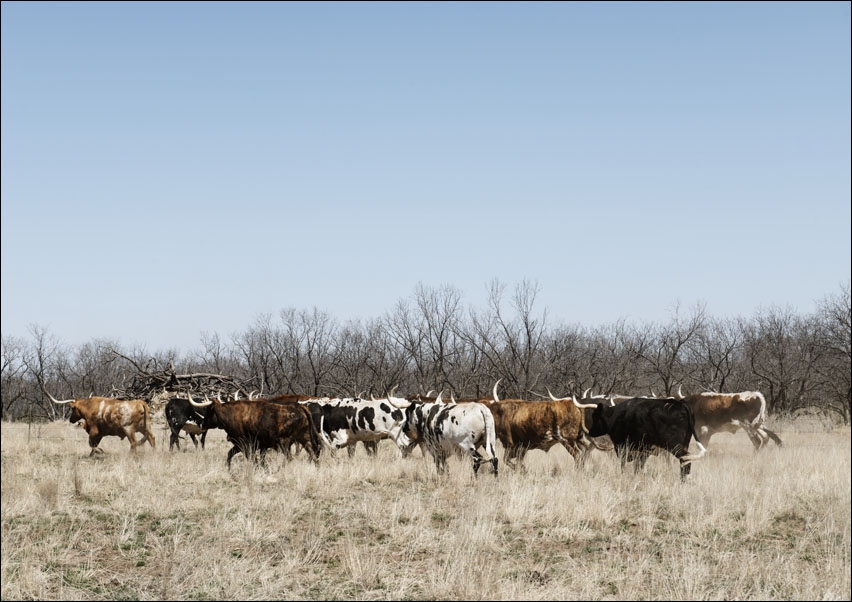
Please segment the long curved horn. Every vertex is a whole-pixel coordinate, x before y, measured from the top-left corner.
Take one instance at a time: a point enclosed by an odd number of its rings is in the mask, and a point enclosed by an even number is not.
[[[589,409],[596,408],[598,404],[580,404],[573,396],[571,399],[576,407],[582,409]]]
[[[204,407],[212,405],[213,401],[208,399],[207,399],[205,395],[205,403],[195,402],[191,396],[191,392],[188,391],[187,393],[190,404],[197,407]]]
[[[588,394],[591,390],[591,387],[587,389],[583,392],[582,399],[586,399]]]
[[[453,392],[451,389],[451,403],[455,403],[454,394],[453,396]]]
[[[69,399],[60,401],[55,398],[46,391],[46,389],[43,389],[45,394],[50,398],[53,403],[60,404],[66,404],[75,401],[75,399]]]
[[[682,384],[680,384],[678,390],[678,395],[677,395],[679,399],[684,399],[684,397],[682,393]]]
[[[399,409],[405,409],[411,406],[412,402],[407,400],[403,398],[393,398],[389,396],[386,401],[392,406]]]
[[[494,386],[493,389],[493,399],[495,403],[499,403],[499,400],[497,394],[497,389],[499,382],[503,379],[501,378],[496,381]]]
[[[370,399],[371,397],[371,401],[377,401],[372,392],[371,391]]]
[[[393,398],[393,394],[398,387],[398,385],[394,385],[390,391],[388,392],[387,397],[389,400],[392,396]]]
[[[441,390],[436,398],[435,403],[442,403],[442,397],[443,391]]]
[[[549,389],[549,388],[546,387],[546,389],[552,401],[559,401],[559,399],[555,397]]]

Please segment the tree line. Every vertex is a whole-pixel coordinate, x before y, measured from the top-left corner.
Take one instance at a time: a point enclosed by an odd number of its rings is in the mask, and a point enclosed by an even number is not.
[[[817,301],[813,313],[802,315],[777,307],[762,309],[750,318],[714,318],[701,303],[686,310],[677,305],[667,322],[628,323],[624,320],[593,327],[576,324],[550,324],[547,310],[536,308],[537,285],[524,281],[510,288],[496,280],[491,283],[485,308],[464,307],[461,292],[452,286],[430,287],[422,285],[384,314],[370,320],[341,322],[321,309],[284,308],[276,315],[265,315],[226,341],[217,333],[202,333],[199,348],[185,353],[172,349],[151,353],[142,348],[124,348],[115,340],[94,340],[76,347],[65,346],[43,327],[30,326],[30,339],[2,336],[2,419],[39,421],[60,418],[63,410],[48,400],[43,389],[60,398],[99,396],[151,398],[163,391],[189,390],[201,394],[286,394],[380,397],[396,386],[397,395],[444,391],[444,398],[490,396],[495,382],[500,379],[499,397],[535,399],[584,393],[670,396],[682,392],[759,390],[765,395],[769,413],[787,418],[809,411],[849,425],[852,400],[852,322],[849,284]]]

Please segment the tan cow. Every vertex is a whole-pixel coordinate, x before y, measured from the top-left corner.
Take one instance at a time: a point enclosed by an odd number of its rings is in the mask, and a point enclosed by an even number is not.
[[[146,441],[155,449],[155,438],[151,430],[149,405],[143,400],[121,400],[104,397],[98,397],[58,400],[45,391],[48,397],[56,404],[68,404],[72,411],[69,420],[72,424],[82,420],[89,437],[90,456],[104,452],[98,446],[104,436],[117,436],[122,439],[128,438],[133,452]],[[135,437],[140,432],[143,436],[140,441]]]
[[[741,428],[746,432],[753,444],[756,452],[762,449],[771,438],[778,446],[782,446],[782,441],[776,434],[765,426],[766,416],[766,402],[764,396],[759,391],[747,391],[735,393],[724,393],[706,392],[687,396],[682,399],[692,408],[695,419],[696,432],[709,447],[710,438],[715,434],[721,432],[735,433]]]

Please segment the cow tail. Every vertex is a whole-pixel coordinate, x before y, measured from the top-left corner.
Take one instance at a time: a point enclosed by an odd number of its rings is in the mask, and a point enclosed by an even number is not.
[[[143,445],[146,439],[150,444],[152,448],[156,448],[155,440],[154,440],[150,422],[150,408],[147,401],[143,400],[143,422],[145,430],[145,439],[142,441]]]
[[[306,405],[298,404],[307,417],[309,426],[309,437],[313,453],[311,454],[314,458],[318,458],[322,445],[317,428],[321,428],[316,425],[313,419],[313,416],[309,408]]]
[[[689,404],[682,401],[681,402],[687,412],[689,429],[699,448],[699,452],[696,454],[689,454],[680,458],[681,462],[692,461],[699,459],[706,453],[706,449],[700,440],[695,429],[695,425],[694,412]]]
[[[482,411],[485,427],[485,447],[486,451],[489,455],[489,460],[496,459],[496,429],[494,417],[490,409],[486,405]]]
[[[752,394],[760,400],[760,409],[757,415],[754,419],[751,424],[753,428],[758,429],[762,427],[766,420],[766,402],[765,398],[761,392],[756,391]]]

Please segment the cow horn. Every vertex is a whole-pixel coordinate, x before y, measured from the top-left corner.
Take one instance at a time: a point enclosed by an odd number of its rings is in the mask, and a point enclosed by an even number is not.
[[[682,385],[679,385],[677,397],[680,399],[683,399],[684,397],[682,393]]]
[[[451,403],[455,403],[455,401],[454,396],[452,390],[451,391]]]
[[[372,392],[371,391],[370,399],[371,397],[371,401],[377,401]]]
[[[555,397],[549,389],[549,388],[546,387],[546,389],[552,401],[559,401],[559,399]]]
[[[43,389],[45,393],[51,400],[53,402],[57,404],[65,404],[73,402],[76,399],[69,399],[61,401],[56,399],[45,390]]]
[[[583,399],[586,399],[588,394],[591,390],[591,387],[585,390],[582,396]]]
[[[204,407],[212,405],[212,400],[207,399],[205,394],[205,403],[196,402],[192,399],[191,392],[187,391],[188,400],[191,405],[198,407]]]
[[[405,399],[401,398],[393,398],[389,396],[387,399],[388,403],[392,406],[399,409],[405,409],[411,406],[411,402]],[[405,402],[403,403],[399,402]]]
[[[442,397],[443,391],[441,390],[437,396],[435,402],[436,403],[442,403]]]
[[[499,400],[497,394],[497,389],[499,382],[503,379],[501,378],[496,381],[494,386],[493,389],[493,399],[495,403],[499,403]]]
[[[572,397],[571,399],[576,407],[582,409],[589,409],[596,408],[598,404],[580,404],[576,399]]]

